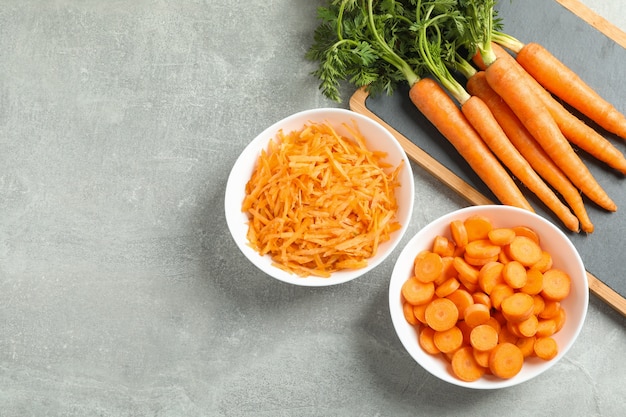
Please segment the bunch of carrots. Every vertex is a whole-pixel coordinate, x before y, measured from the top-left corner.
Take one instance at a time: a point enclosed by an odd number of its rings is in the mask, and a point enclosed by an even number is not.
[[[515,178],[541,201],[570,231],[592,233],[594,226],[587,212],[583,196],[606,211],[617,211],[617,206],[577,154],[576,147],[583,150],[620,175],[626,174],[626,158],[602,133],[626,139],[626,118],[616,108],[601,97],[576,74],[539,44],[522,42],[502,31],[494,10],[496,0],[429,0],[334,0],[317,11],[322,22],[316,30],[313,44],[307,53],[307,58],[320,62],[314,74],[321,79],[320,89],[329,98],[340,101],[339,85],[346,81],[358,87],[366,87],[371,95],[383,92],[391,94],[400,82],[408,82],[410,100],[457,150],[501,203],[534,211],[517,184]],[[603,132],[594,129],[565,107],[561,101],[593,121]],[[459,82],[459,75],[465,77],[466,83]]]

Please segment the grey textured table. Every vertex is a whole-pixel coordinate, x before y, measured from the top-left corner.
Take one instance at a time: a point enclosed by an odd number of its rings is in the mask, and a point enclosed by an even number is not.
[[[0,0],[0,416],[343,416],[484,415],[621,416],[626,409],[626,320],[593,296],[585,328],[567,357],[543,376],[515,388],[491,392],[466,390],[435,380],[406,355],[391,326],[387,304],[387,284],[397,252],[376,270],[349,284],[321,289],[289,286],[272,280],[251,266],[238,251],[227,230],[223,210],[223,194],[230,167],[249,140],[273,122],[297,110],[328,106],[347,106],[326,101],[317,90],[317,81],[309,75],[314,67],[302,57],[310,43],[318,1],[300,0],[130,0],[126,1],[76,0]],[[426,205],[417,205],[406,239],[438,214],[467,204],[415,166],[416,187]],[[625,30],[626,14],[618,0],[582,1]]]

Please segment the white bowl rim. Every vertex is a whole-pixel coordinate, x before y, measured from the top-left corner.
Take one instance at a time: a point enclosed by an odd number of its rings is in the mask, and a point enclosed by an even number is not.
[[[509,387],[523,383],[543,373],[556,364],[570,349],[580,334],[586,318],[589,300],[588,283],[586,272],[581,257],[571,241],[562,231],[549,221],[535,213],[515,207],[502,205],[480,205],[462,208],[448,213],[429,223],[415,234],[404,247],[396,261],[389,284],[389,308],[394,328],[402,344],[412,358],[429,373],[436,377],[454,385],[475,389],[497,389]],[[403,282],[408,278],[407,263],[413,260],[418,251],[428,246],[428,242],[421,241],[423,235],[429,235],[435,229],[449,224],[453,219],[465,219],[476,214],[487,215],[485,211],[523,215],[534,224],[550,229],[573,256],[567,269],[581,272],[582,286],[572,286],[572,294],[562,303],[572,303],[575,297],[581,305],[576,317],[568,315],[564,328],[554,336],[559,344],[559,354],[548,362],[536,358],[526,361],[522,370],[518,375],[510,379],[501,379],[491,376],[484,376],[479,380],[471,382],[461,381],[446,370],[446,365],[443,358],[430,355],[421,349],[417,343],[417,333],[414,327],[407,323],[402,312],[400,289]],[[510,225],[519,225],[530,222],[522,220],[511,220],[516,216],[511,216]],[[571,337],[564,343],[559,336],[563,337],[565,328]],[[544,238],[546,234],[539,231],[540,238]],[[502,224],[494,222],[498,227]],[[555,266],[562,267],[559,262]]]
[[[297,112],[274,123],[259,134],[246,146],[233,165],[226,184],[224,206],[227,225],[236,244],[242,253],[260,270],[278,280],[291,284],[312,287],[318,287],[342,284],[357,278],[372,270],[385,260],[393,251],[402,239],[408,228],[413,211],[415,194],[414,189],[414,178],[410,162],[404,150],[394,136],[378,122],[366,116],[346,109],[338,108],[321,107]],[[376,256],[370,259],[367,266],[360,269],[334,272],[330,278],[326,278],[310,276],[303,278],[272,266],[268,256],[263,257],[248,245],[248,240],[242,230],[242,221],[246,216],[241,211],[241,203],[245,193],[242,188],[241,172],[248,172],[245,176],[249,178],[254,165],[251,161],[256,161],[261,149],[265,149],[270,138],[275,138],[278,131],[298,121],[298,130],[307,122],[312,121],[320,122],[328,120],[332,116],[347,121],[354,121],[360,124],[369,124],[395,148],[395,152],[404,160],[404,165],[401,175],[401,188],[407,187],[410,196],[400,209],[398,221],[402,224],[402,228],[394,232],[394,237],[389,241],[382,243]],[[247,230],[247,220],[244,228]],[[388,154],[392,150],[387,149]]]

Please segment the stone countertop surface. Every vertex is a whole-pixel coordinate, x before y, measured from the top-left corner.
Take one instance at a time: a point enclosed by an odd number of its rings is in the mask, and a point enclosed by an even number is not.
[[[302,57],[310,44],[319,1],[301,0],[54,0],[0,0],[0,416],[459,416],[622,416],[626,409],[626,319],[593,295],[581,337],[563,360],[540,377],[516,387],[497,391],[477,391],[460,388],[435,379],[407,356],[392,327],[387,304],[387,284],[399,248],[386,262],[356,281],[334,287],[312,288],[285,285],[262,274],[243,257],[229,234],[223,213],[225,184],[232,165],[247,143],[267,126],[293,112],[318,107],[348,107],[323,98],[311,73],[315,66]],[[468,204],[414,165],[415,186],[426,205],[417,205],[405,239],[442,212],[455,210]],[[617,0],[585,0],[581,1],[625,31],[626,12]]]

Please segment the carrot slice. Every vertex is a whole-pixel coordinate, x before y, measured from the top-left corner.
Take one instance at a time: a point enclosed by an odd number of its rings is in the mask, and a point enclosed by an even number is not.
[[[475,359],[473,354],[473,350],[470,346],[466,346],[457,350],[452,357],[451,365],[454,375],[461,380],[468,382],[476,381],[484,375],[485,369],[478,364]]]
[[[534,301],[532,296],[521,292],[517,292],[510,296],[503,299],[501,303],[501,310],[505,318],[510,322],[518,323],[527,319],[531,316],[534,309]]]
[[[553,262],[552,257],[550,253],[544,250],[542,252],[542,256],[540,260],[531,267],[534,268],[538,270],[543,273],[544,272],[551,268],[552,268]]]
[[[404,301],[406,302],[403,302],[403,312],[405,319],[408,323],[412,325],[416,325],[420,323],[419,322],[415,315],[413,310],[414,306],[408,302]]]
[[[434,355],[440,353],[439,349],[436,346],[434,342],[434,337],[435,331],[431,328],[427,326],[422,326],[419,331],[418,336],[418,342],[421,347],[428,353]]]
[[[526,271],[526,283],[520,289],[520,291],[530,295],[537,295],[542,291],[543,287],[543,273],[534,266]]]
[[[470,265],[479,268],[490,262],[493,262],[498,260],[498,255],[496,255],[492,257],[483,258],[479,257],[474,257],[470,256],[467,252],[463,255],[463,259]]]
[[[474,302],[474,303],[478,303],[486,305],[490,310],[491,308],[491,301],[489,297],[485,292],[480,291],[476,291],[472,294],[472,298]]]
[[[535,243],[540,244],[540,239],[538,234],[531,228],[527,226],[525,226],[519,225],[521,226],[517,226],[513,227],[514,232],[515,230],[516,236],[524,236],[529,238],[535,242]]]
[[[461,257],[455,257],[453,261],[453,265],[459,275],[459,279],[467,282],[473,284],[478,284],[479,269],[469,264]]]
[[[495,261],[486,264],[480,269],[478,279],[478,283],[481,289],[488,295],[490,294],[493,289],[496,285],[504,282],[503,278],[502,273],[504,266],[501,262]]]
[[[422,324],[426,324],[425,315],[425,310],[428,304],[429,303],[423,303],[425,304],[414,305],[413,308],[413,313],[416,319]]]
[[[442,331],[435,331],[433,339],[435,345],[441,352],[446,353],[453,352],[461,347],[463,342],[463,335],[461,331],[457,326],[454,326],[449,329]]]
[[[401,293],[405,300],[413,305],[417,305],[427,303],[433,298],[435,291],[434,285],[432,282],[426,283],[421,282],[414,277],[410,277],[403,285],[401,289]]]
[[[439,255],[443,258],[444,257],[454,256],[455,250],[456,248],[454,242],[450,240],[446,237],[441,235],[435,237],[433,243],[432,252],[433,252]]]
[[[416,279],[425,283],[432,282],[439,278],[443,270],[443,262],[441,256],[438,254],[433,252],[429,252],[415,261],[414,266],[414,272]]]
[[[560,302],[555,300],[550,300],[546,299],[541,296],[544,301],[543,308],[541,312],[537,314],[539,318],[546,319],[550,319],[556,317],[560,308]]]
[[[513,260],[515,260],[528,267],[540,261],[544,253],[538,243],[527,237],[523,236],[516,236],[509,246],[509,254]]]
[[[464,222],[468,237],[468,242],[481,239],[488,239],[488,234],[494,228],[490,219],[484,216],[480,215],[474,215],[467,218]]]
[[[537,331],[538,325],[538,317],[532,314],[525,320],[517,323],[517,327],[519,334],[523,337],[530,337],[535,335]]]
[[[456,278],[453,277],[448,279],[437,287],[435,290],[435,294],[440,298],[444,298],[451,294],[455,291],[460,288],[461,284]]]
[[[459,220],[453,220],[450,224],[450,229],[452,237],[457,247],[464,248],[468,243],[468,235],[463,221]]]
[[[488,234],[488,239],[495,245],[502,246],[510,244],[515,237],[516,236],[515,231],[511,228],[496,228],[491,230]]]
[[[537,326],[537,330],[535,334],[538,337],[546,337],[551,336],[555,334],[557,330],[557,325],[555,319],[539,319]]]
[[[527,282],[527,271],[524,265],[517,261],[512,261],[504,265],[502,272],[504,282],[514,289],[518,289],[523,287]]]
[[[476,303],[469,306],[465,309],[464,315],[464,319],[467,324],[472,328],[477,326],[483,324],[487,323],[491,317],[489,308],[483,304],[476,304]]]
[[[501,378],[506,379],[512,378],[521,371],[524,361],[524,357],[522,351],[514,343],[505,342],[497,345],[491,352],[489,360],[489,367],[493,374]]]
[[[469,256],[473,258],[490,258],[497,257],[501,250],[501,246],[494,244],[488,239],[477,239],[468,243],[468,244],[465,248],[465,253]]]
[[[458,320],[459,316],[458,310],[455,304],[450,300],[446,298],[436,298],[431,301],[425,311],[425,318],[428,325],[436,331],[444,331],[454,326]]]
[[[475,303],[471,293],[464,289],[458,289],[445,297],[450,299],[457,307],[459,313],[459,317],[464,317],[464,313],[467,307]]]
[[[559,269],[554,269],[554,268],[547,271],[543,274],[543,288],[541,293],[544,298],[551,300],[560,301],[564,299],[569,295],[571,287],[571,278],[567,273]]]
[[[497,284],[492,290],[490,294],[490,298],[492,303],[492,307],[497,310],[501,310],[501,304],[504,299],[514,294],[514,290],[508,285],[504,283],[500,284]]]
[[[530,357],[534,355],[534,345],[536,338],[533,336],[529,337],[522,337],[517,340],[516,344],[520,350],[521,350],[524,357],[526,358]]]
[[[534,309],[533,314],[539,317],[541,317],[540,316],[544,310],[546,305],[545,301],[541,295],[538,294],[533,296],[534,305]]]
[[[484,351],[488,351],[494,348],[498,343],[498,332],[491,326],[487,324],[483,324],[477,326],[472,329],[470,336],[470,342],[471,346],[478,350]]]
[[[472,352],[475,359],[478,365],[484,368],[488,368],[489,364],[489,362],[490,350],[483,351],[474,348]]]
[[[558,353],[558,345],[555,339],[551,337],[540,337],[535,341],[534,346],[534,352],[536,356],[544,360],[550,360],[554,358]]]

